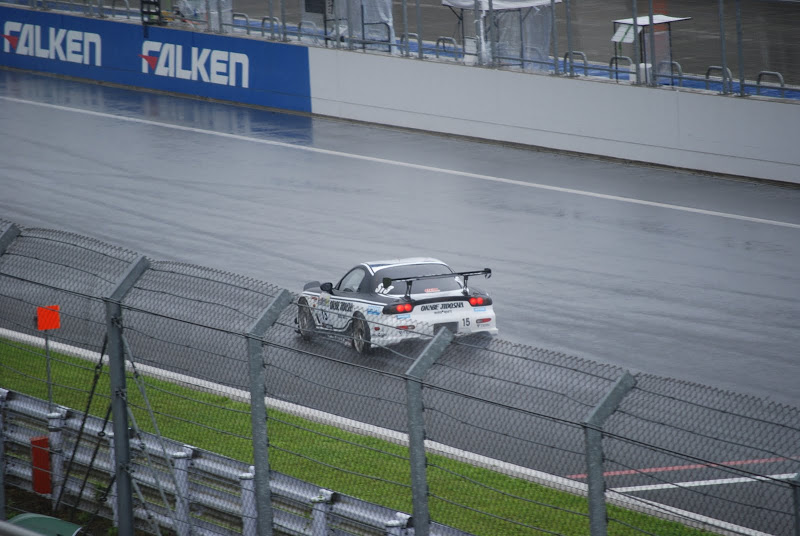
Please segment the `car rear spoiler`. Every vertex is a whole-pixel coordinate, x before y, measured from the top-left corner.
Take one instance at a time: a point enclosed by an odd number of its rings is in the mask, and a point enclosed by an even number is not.
[[[389,288],[393,282],[406,282],[406,291],[404,297],[409,300],[413,282],[416,281],[430,279],[436,279],[455,276],[462,276],[464,279],[464,287],[463,292],[465,295],[469,294],[468,281],[468,277],[475,275],[484,275],[485,278],[490,278],[492,274],[492,270],[489,268],[485,268],[482,270],[477,271],[455,272],[447,273],[436,275],[421,276],[405,278],[383,278],[382,282],[384,288]]]

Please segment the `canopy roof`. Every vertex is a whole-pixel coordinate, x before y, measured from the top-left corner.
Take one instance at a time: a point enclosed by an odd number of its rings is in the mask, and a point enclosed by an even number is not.
[[[551,0],[492,0],[492,8],[494,11],[522,9],[531,7],[548,6],[551,4]],[[474,10],[476,2],[473,0],[443,0],[441,5],[457,8]],[[478,0],[479,9],[485,12],[489,10],[489,0]],[[554,3],[561,3],[562,0],[555,0]]]

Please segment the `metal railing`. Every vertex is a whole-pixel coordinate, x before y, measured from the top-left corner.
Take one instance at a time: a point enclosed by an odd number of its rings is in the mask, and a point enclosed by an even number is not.
[[[211,16],[213,0],[207,0],[202,16],[186,19],[208,31],[224,33],[243,25],[250,35],[250,21],[261,21],[261,38],[284,41],[314,37],[304,43],[313,46],[328,46],[332,42],[345,49],[393,54],[397,48],[405,56],[411,56],[411,43],[416,39],[416,56],[420,59],[435,59],[445,55],[448,61],[455,57],[468,65],[485,65],[499,69],[520,69],[527,72],[574,76],[579,69],[583,76],[620,79],[617,61],[627,57],[635,64],[643,57],[659,53],[652,65],[682,65],[675,84],[675,76],[656,75],[650,81],[641,76],[630,77],[628,83],[653,86],[664,85],[680,90],[720,88],[720,94],[745,96],[754,94],[782,98],[800,99],[800,72],[792,65],[759,64],[745,47],[750,13],[737,4],[735,33],[727,32],[722,0],[717,0],[719,10],[703,7],[705,18],[695,17],[685,24],[701,24],[706,35],[720,43],[719,54],[705,40],[683,58],[678,55],[678,43],[686,51],[685,36],[681,39],[672,36],[656,50],[656,32],[649,26],[634,38],[631,50],[622,54],[615,51],[609,64],[605,60],[609,35],[595,35],[596,29],[581,27],[585,24],[569,1],[549,4],[551,28],[547,46],[526,42],[524,37],[515,37],[514,47],[502,42],[497,26],[502,19],[500,10],[495,11],[492,2],[476,11],[462,10],[457,19],[458,30],[452,36],[442,35],[440,29],[451,12],[440,6],[441,10],[421,9],[423,0],[401,1],[402,21],[392,19],[365,21],[363,11],[367,0],[360,0],[361,11],[360,22],[348,22],[348,16],[329,27],[308,31],[310,22],[303,19],[303,10],[288,0],[280,0],[278,7],[270,0],[266,8],[250,0],[235,0],[232,20],[223,20],[223,8],[217,4],[213,21]],[[91,0],[83,0],[82,9],[87,16],[123,16],[130,19],[130,5],[121,12],[115,8],[116,0],[106,7],[100,0],[94,5]],[[595,10],[608,11],[610,33],[612,19],[640,13],[632,2],[618,14],[610,5],[586,7]],[[37,2],[33,0],[17,0],[38,9],[72,9],[72,1]],[[367,26],[384,26],[387,39],[367,39]],[[776,43],[776,61],[792,55],[787,52],[777,53],[779,47],[800,47],[800,42]],[[711,84],[707,66],[722,73],[722,82]],[[779,86],[762,86],[761,79],[766,76],[782,80]],[[583,51],[575,50],[573,43],[578,34],[583,35]],[[777,12],[769,21],[776,24],[785,23],[786,17]],[[416,12],[416,28],[409,27],[409,11]],[[646,15],[652,20],[654,14],[651,2]],[[476,43],[477,51],[467,51],[468,43]],[[764,8],[759,3],[759,19],[764,17]],[[732,74],[735,70],[738,74],[736,89]],[[592,43],[586,43],[588,34],[595,38]],[[348,29],[340,36],[340,25]],[[446,48],[440,39],[448,39]],[[768,36],[780,34],[769,30]],[[498,53],[503,43],[505,52]],[[573,63],[577,56],[580,65]],[[527,34],[520,28],[519,35]]]

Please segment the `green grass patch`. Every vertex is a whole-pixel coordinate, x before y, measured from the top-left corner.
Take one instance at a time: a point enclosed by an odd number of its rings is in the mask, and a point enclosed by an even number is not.
[[[268,410],[269,457],[272,469],[328,489],[405,512],[412,512],[408,448],[386,441],[356,434],[274,410]],[[525,525],[568,536],[589,534],[586,499],[445,457],[428,454],[428,475],[432,520],[481,536],[530,535],[543,533]],[[166,437],[248,463],[253,461],[249,405],[229,399],[222,393],[209,393],[151,378],[144,378],[146,401],[132,379],[128,378],[128,400],[141,431],[154,432],[155,426],[146,407],[152,408],[158,429]],[[45,353],[43,349],[0,339],[0,387],[43,399],[48,397]],[[51,352],[54,403],[81,411],[85,410],[95,375],[94,364],[85,360]],[[609,535],[643,534],[688,535],[704,533],[682,525],[609,506]],[[98,376],[96,393],[88,413],[103,418],[110,403],[108,370],[104,367]]]

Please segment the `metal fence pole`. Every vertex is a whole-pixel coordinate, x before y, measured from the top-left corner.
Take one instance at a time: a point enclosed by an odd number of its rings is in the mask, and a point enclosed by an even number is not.
[[[583,425],[585,434],[589,512],[591,536],[607,536],[607,515],[605,503],[604,457],[602,445],[603,427],[606,421],[617,409],[622,400],[626,395],[636,384],[636,379],[627,371],[618,380],[612,388],[590,413]]]
[[[125,366],[122,336],[122,317],[121,302],[136,281],[150,265],[145,257],[140,256],[122,277],[109,297],[105,299],[107,327],[111,400],[113,419],[116,494],[118,519],[117,524],[119,536],[134,536],[133,502],[132,483],[129,468],[131,458],[128,425]]]
[[[193,449],[185,446],[181,451],[171,453],[174,460],[176,488],[175,492],[176,498],[175,502],[176,534],[179,536],[190,536],[191,532],[191,519],[189,501],[190,501],[189,474],[189,470],[193,453]]]
[[[727,75],[728,66],[727,68],[725,26],[724,19],[724,0],[718,0],[718,9],[720,33],[721,56],[722,78],[722,94],[728,94],[728,85],[729,81]]]
[[[4,254],[9,245],[20,235],[20,230],[15,224],[11,224],[0,236],[0,256]]]
[[[634,71],[636,75],[635,85],[639,85],[641,82],[640,67],[641,61],[639,29],[638,24],[638,12],[636,0],[631,0],[632,14],[632,21],[634,57]]]
[[[255,476],[255,470],[252,466],[249,472],[239,474],[242,505],[242,519],[243,523],[242,536],[258,536],[257,517],[257,511],[254,480]]]
[[[551,27],[553,47],[553,54],[554,74],[557,75],[559,74],[558,51],[558,33],[556,17],[555,10],[555,0],[550,0],[551,12]]]
[[[565,6],[566,23],[567,43],[567,50],[568,65],[564,65],[564,70],[569,73],[569,77],[574,77],[573,49],[572,42],[571,17],[570,0],[564,0]]]
[[[655,50],[655,37],[653,5],[653,0],[649,0],[649,38],[650,42],[649,51],[649,59],[651,76],[647,80],[648,85],[653,86],[657,85],[657,61]],[[645,75],[647,75],[647,62],[645,62]]]
[[[800,473],[799,471],[790,482],[791,487],[792,485],[793,497],[794,523],[794,536],[800,536]]]
[[[737,54],[740,89],[740,96],[746,96],[743,53],[743,42],[742,21],[741,0],[736,0],[735,4],[736,10],[736,20],[737,42]]]
[[[429,536],[430,522],[428,503],[428,491],[426,470],[425,435],[425,430],[422,395],[422,380],[427,372],[445,350],[452,340],[454,335],[447,329],[441,329],[434,337],[411,366],[406,373],[407,407],[408,419],[410,468],[411,475],[414,536]]]
[[[66,417],[66,409],[59,407],[53,409],[47,414],[50,457],[50,472],[52,485],[51,492],[51,497],[54,508],[56,504],[57,498],[61,496],[61,488],[65,486],[63,434],[64,421]]]
[[[424,59],[423,44],[422,21],[421,0],[416,0],[415,8],[416,26],[417,33],[418,55],[418,59]]]
[[[269,476],[270,470],[268,451],[268,441],[266,417],[266,374],[263,353],[263,339],[267,331],[275,322],[283,311],[291,302],[291,294],[285,288],[275,296],[270,304],[251,327],[246,336],[249,364],[251,407],[251,419],[254,459],[258,536],[271,536],[273,516]]]
[[[5,413],[5,407],[9,391],[5,389],[0,388],[0,521],[6,521],[6,513],[5,506],[6,502],[5,497],[5,473],[6,469],[5,450],[4,446],[5,444],[4,436],[5,426],[3,416]],[[2,253],[2,249],[0,249],[0,256]]]

